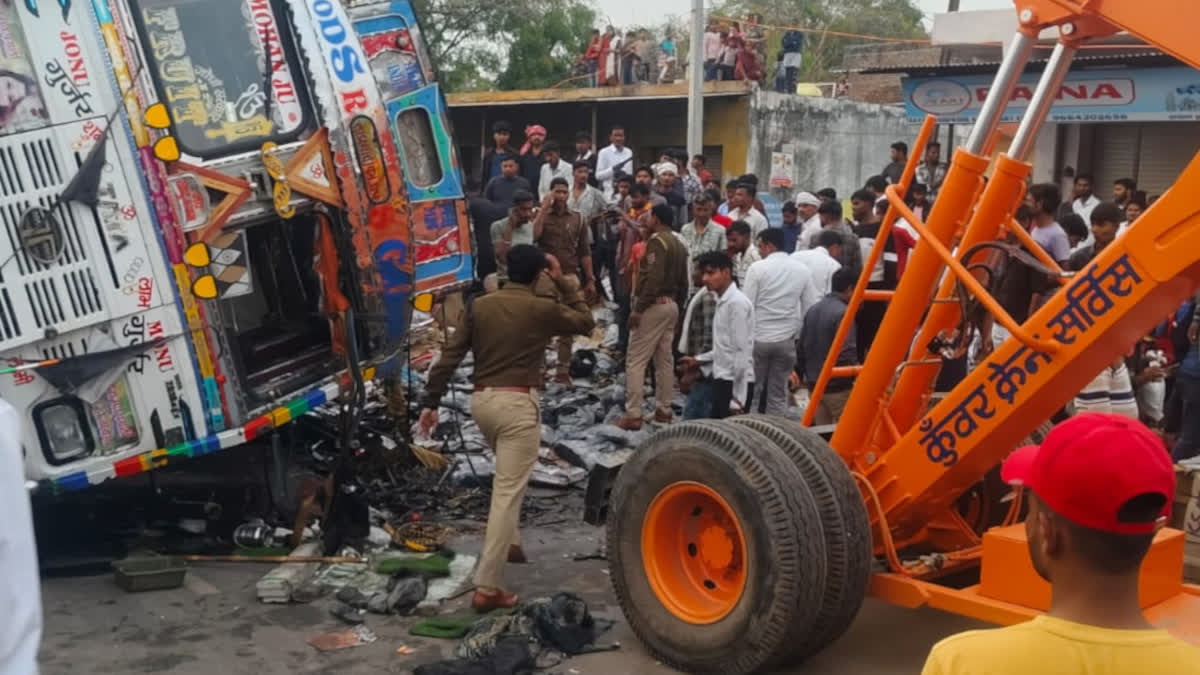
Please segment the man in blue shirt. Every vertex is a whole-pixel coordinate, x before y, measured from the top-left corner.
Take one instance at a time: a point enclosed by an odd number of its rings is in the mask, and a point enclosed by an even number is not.
[[[782,250],[789,255],[796,250],[798,239],[803,229],[804,223],[799,220],[799,211],[794,202],[789,201],[784,203],[782,210],[782,229],[784,236],[784,246]]]

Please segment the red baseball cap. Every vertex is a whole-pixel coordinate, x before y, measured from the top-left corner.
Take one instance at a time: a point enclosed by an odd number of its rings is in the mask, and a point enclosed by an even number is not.
[[[1147,493],[1159,494],[1164,498],[1163,519],[1169,516],[1175,488],[1175,475],[1173,463],[1162,441],[1145,426],[1136,420],[1119,415],[1088,413],[1073,417],[1055,427],[1040,446],[1026,446],[1015,451],[1003,462],[1001,474],[1005,483],[1027,486],[1050,508],[1073,523],[1100,531],[1124,534],[1142,534],[1154,532],[1159,522],[1127,522],[1119,519],[1119,511],[1129,500]]]

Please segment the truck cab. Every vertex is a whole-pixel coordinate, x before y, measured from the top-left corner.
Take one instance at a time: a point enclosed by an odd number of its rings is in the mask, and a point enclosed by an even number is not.
[[[385,373],[402,350],[415,295],[447,293],[471,282],[473,267],[461,177],[436,79],[409,2],[347,8],[335,0],[119,0],[52,4],[32,0],[0,4],[0,265],[0,395],[22,413],[27,479],[53,493],[76,490],[249,442],[353,388],[352,372]]]

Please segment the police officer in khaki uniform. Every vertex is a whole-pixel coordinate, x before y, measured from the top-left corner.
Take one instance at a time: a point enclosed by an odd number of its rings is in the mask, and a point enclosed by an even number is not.
[[[437,425],[437,408],[453,374],[468,351],[475,353],[471,415],[496,453],[496,466],[485,539],[477,574],[473,607],[482,612],[515,606],[517,597],[500,589],[504,561],[524,561],[519,538],[519,513],[527,483],[537,460],[541,434],[538,390],[543,386],[544,351],[554,335],[589,334],[595,324],[589,308],[581,296],[577,280],[564,274],[557,260],[531,245],[516,245],[507,254],[508,282],[500,290],[475,299],[460,329],[454,332],[437,362],[431,367],[419,425],[428,433]],[[559,300],[534,294],[533,286],[543,274],[557,286]]]
[[[645,370],[652,359],[655,365],[655,387],[656,409],[654,421],[668,424],[672,418],[671,404],[675,388],[672,344],[681,306],[689,290],[688,256],[686,247],[672,229],[675,211],[667,204],[658,204],[651,209],[649,221],[652,234],[639,261],[632,310],[629,318],[630,336],[626,359],[626,415],[615,422],[616,426],[628,430],[638,430],[643,426],[642,412]]]
[[[582,285],[585,302],[594,297],[595,290],[588,229],[580,213],[569,209],[567,203],[570,192],[566,179],[554,178],[539,211],[533,221],[533,242],[560,263],[563,276],[578,280],[581,269],[585,280]],[[557,338],[557,358],[556,381],[561,384],[570,384],[569,367],[572,355],[573,336],[568,335]],[[554,289],[543,279],[535,290],[538,295],[553,293]]]

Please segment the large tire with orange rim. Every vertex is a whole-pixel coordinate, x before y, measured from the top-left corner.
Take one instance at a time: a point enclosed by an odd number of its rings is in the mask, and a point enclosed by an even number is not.
[[[727,422],[700,421],[677,424],[652,436],[622,468],[612,492],[607,532],[607,548],[615,594],[634,632],[657,657],[673,667],[691,672],[735,675],[756,672],[782,663],[790,655],[794,635],[813,629],[825,589],[827,557],[819,510],[797,467],[769,438],[747,427]]]
[[[781,449],[799,471],[819,510],[827,553],[827,572],[824,592],[815,625],[809,631],[797,626],[785,662],[796,662],[814,654],[841,636],[853,621],[865,598],[873,560],[870,522],[864,501],[854,479],[845,463],[820,435],[797,422],[778,417],[759,415],[733,417],[732,422],[751,428],[767,437]]]

